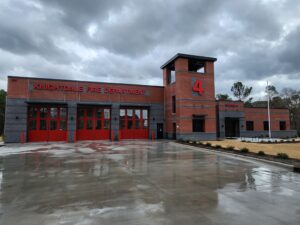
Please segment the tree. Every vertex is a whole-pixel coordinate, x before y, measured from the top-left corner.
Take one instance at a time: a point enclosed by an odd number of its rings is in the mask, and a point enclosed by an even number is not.
[[[235,83],[234,83],[232,87],[231,86],[231,91],[232,91],[234,96],[238,98],[238,100],[243,100],[247,98],[251,93],[252,91],[252,87],[248,87],[243,84],[243,83],[239,81]]]
[[[228,94],[220,94],[222,93],[218,94],[217,93],[216,98],[219,100],[231,100],[231,99]]]
[[[5,114],[6,97],[7,94],[6,91],[1,89],[0,92],[0,135],[3,135],[4,128]]]
[[[269,96],[271,100],[276,96],[278,95],[278,91],[277,91],[275,86],[271,85],[270,85],[266,86],[266,87],[265,91],[268,96],[269,94]]]
[[[292,129],[296,129],[298,133],[299,136],[300,134],[300,92],[290,88],[284,88],[281,92],[281,96],[286,106],[288,107],[290,115],[291,125]]]
[[[248,100],[244,102],[244,106],[247,107],[253,107],[253,103],[252,102],[253,98],[249,98]]]

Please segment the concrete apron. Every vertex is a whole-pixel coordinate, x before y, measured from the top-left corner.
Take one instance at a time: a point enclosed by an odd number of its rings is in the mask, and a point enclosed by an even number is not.
[[[232,153],[226,152],[222,152],[211,149],[206,149],[202,147],[196,147],[178,143],[173,142],[172,145],[183,146],[192,150],[196,150],[209,153],[213,152],[213,153],[227,157],[232,158],[237,158],[240,160],[246,161],[248,162],[257,163],[257,161],[282,167],[291,171],[298,172],[296,171],[295,171],[295,167],[292,165],[287,164],[279,162],[267,160],[266,159],[254,158],[249,156],[243,155],[239,155]]]

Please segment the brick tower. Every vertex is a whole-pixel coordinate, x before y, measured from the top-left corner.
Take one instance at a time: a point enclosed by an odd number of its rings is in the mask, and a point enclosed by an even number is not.
[[[161,67],[163,70],[163,81],[165,90],[164,97],[164,111],[166,130],[166,135],[168,138],[189,140],[212,140],[216,139],[216,107],[214,81],[214,63],[217,59],[215,58],[191,55],[178,53],[163,65]]]

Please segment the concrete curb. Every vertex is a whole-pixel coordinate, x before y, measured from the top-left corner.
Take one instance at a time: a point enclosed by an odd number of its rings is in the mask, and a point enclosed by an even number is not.
[[[265,163],[270,164],[281,167],[285,168],[291,171],[294,171],[294,166],[292,165],[279,162],[272,161],[264,159],[256,158],[248,156],[234,154],[234,153],[223,152],[215,150],[203,148],[204,147],[199,147],[187,145],[186,144],[176,143],[174,141],[174,144],[180,145],[192,149],[205,152],[218,154],[221,155],[228,157],[235,158],[239,158],[240,160],[253,161],[259,161]]]

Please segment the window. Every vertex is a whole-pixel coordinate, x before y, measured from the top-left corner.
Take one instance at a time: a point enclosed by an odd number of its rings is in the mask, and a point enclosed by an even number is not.
[[[97,109],[96,112],[96,118],[98,119],[102,119],[102,117],[103,109]]]
[[[86,129],[91,130],[93,129],[93,121],[89,119],[89,120],[86,121]]]
[[[93,117],[93,108],[88,108],[86,112],[86,117],[91,118]]]
[[[51,120],[50,123],[50,130],[56,130],[57,128],[57,121],[55,120]]]
[[[172,96],[172,113],[176,113],[176,96]]]
[[[104,118],[106,119],[110,119],[110,109],[104,109]]]
[[[205,73],[205,71],[206,73],[205,62],[198,60],[193,59],[189,59],[188,62],[188,71],[192,72],[201,73]]]
[[[249,131],[253,131],[254,129],[254,122],[252,121],[246,121],[246,130]]]
[[[56,118],[57,116],[57,108],[50,108],[50,114],[51,118]]]
[[[65,108],[60,108],[60,117],[61,119],[65,119],[67,114],[67,109]]]
[[[192,120],[193,124],[192,124],[193,126],[193,132],[205,132],[205,117],[203,116],[193,116],[193,122]]]
[[[41,108],[40,109],[40,118],[46,118],[47,116],[47,108],[43,107]]]
[[[176,80],[176,78],[175,71],[170,71],[171,83],[171,84],[175,82]]]
[[[40,130],[47,130],[46,121],[47,120],[40,120]]]
[[[269,122],[268,121],[264,121],[263,124],[264,129],[265,131],[269,130]]]
[[[66,120],[61,120],[60,123],[60,130],[66,130],[67,128],[67,124]]]
[[[104,120],[104,129],[108,130],[109,128],[110,130],[110,120]]]
[[[143,128],[147,128],[148,126],[148,110],[144,109],[142,112],[142,116],[143,120],[142,119],[143,123]]]
[[[102,120],[97,120],[96,123],[96,128],[97,130],[101,129],[101,124]]]
[[[167,83],[168,85],[174,83],[176,80],[176,75],[174,70],[168,70],[167,75]]]
[[[286,130],[286,121],[281,121],[279,122],[280,130]]]

